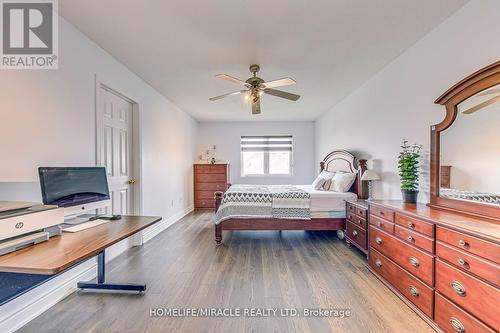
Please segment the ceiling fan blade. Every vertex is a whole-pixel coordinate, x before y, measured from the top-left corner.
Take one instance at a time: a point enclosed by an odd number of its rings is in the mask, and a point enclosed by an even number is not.
[[[461,112],[464,114],[471,114],[484,108],[497,102],[498,101],[500,101],[500,95],[499,95],[485,101],[467,109]]]
[[[265,87],[266,88],[273,88],[283,86],[292,85],[296,83],[296,81],[292,79],[287,77],[288,78],[284,78],[267,82],[262,83]]]
[[[260,98],[258,97],[254,99],[252,105],[252,114],[260,114],[261,112]]]
[[[272,89],[263,89],[264,93],[278,97],[284,98],[289,100],[296,101],[300,98],[300,95],[298,95],[286,92],[280,90]]]
[[[210,101],[214,101],[230,96],[241,94],[246,92],[249,90],[240,90],[242,91],[238,91],[225,94],[209,98]]]
[[[222,79],[247,86],[249,85],[244,81],[226,74],[217,74],[216,77]]]

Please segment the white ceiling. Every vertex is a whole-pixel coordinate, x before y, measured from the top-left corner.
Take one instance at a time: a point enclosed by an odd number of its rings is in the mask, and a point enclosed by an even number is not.
[[[73,0],[59,2],[61,15],[169,99],[200,121],[245,121],[250,120],[283,121],[313,120],[332,107],[463,5],[468,0],[211,0]],[[253,63],[261,65],[260,77],[267,80],[290,76],[298,82],[295,86],[278,88],[302,95],[300,101],[294,102],[266,95],[262,98],[262,115],[251,115],[250,108],[239,95],[213,102],[207,98],[240,89],[238,85],[215,78],[219,72],[245,79],[251,76],[247,67]]]

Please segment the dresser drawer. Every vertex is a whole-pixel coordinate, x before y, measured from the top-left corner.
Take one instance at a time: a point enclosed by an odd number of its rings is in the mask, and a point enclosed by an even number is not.
[[[433,228],[433,224],[405,215],[396,212],[395,216],[395,220],[396,224],[403,226],[413,231],[421,233],[430,237],[434,236]]]
[[[500,286],[500,265],[491,262],[474,255],[462,251],[444,243],[438,242],[436,244],[436,255],[441,259],[443,259],[454,266],[464,271],[469,272],[497,286]]]
[[[196,171],[196,173],[213,173],[217,174],[217,173],[221,174],[225,174],[226,172],[227,166],[225,165],[196,165],[195,169]]]
[[[355,210],[355,214],[364,219],[368,218],[367,217],[367,210],[363,208],[359,207],[356,207]]]
[[[464,234],[444,228],[438,226],[436,239],[442,242],[449,244],[462,250],[468,253],[472,253],[495,262],[495,263],[500,264],[500,246],[491,242],[479,239],[475,237]]]
[[[360,247],[366,250],[367,249],[366,236],[366,231],[358,226],[354,224],[347,220],[346,224],[346,228],[347,236],[351,242],[355,243]]]
[[[379,217],[391,222],[394,222],[394,211],[384,208],[376,206],[370,206],[370,214],[375,215],[373,216]]]
[[[347,220],[360,227],[366,230],[367,226],[367,224],[366,220],[353,213],[347,212]]]
[[[215,191],[196,191],[195,194],[195,200],[208,199],[215,199]]]
[[[355,206],[352,204],[348,202],[346,204],[346,212],[349,213],[355,214],[356,212],[356,206]]]
[[[227,190],[227,184],[224,182],[216,182],[212,183],[196,183],[195,186],[196,190],[207,191],[214,191],[212,192],[219,191],[223,191]]]
[[[199,182],[225,182],[227,177],[225,174],[198,174],[196,177],[196,181]]]
[[[409,272],[413,274],[431,287],[433,284],[433,263],[434,259],[432,255],[428,254],[409,245],[389,234],[381,231],[374,227],[370,226],[369,236],[370,240],[370,246],[388,257]]]
[[[433,298],[434,294],[433,290],[409,274],[399,267],[389,259],[375,250],[370,252],[370,257],[369,259],[371,268],[386,280],[391,285],[401,293],[429,317],[432,318],[433,310]]]
[[[370,215],[370,224],[378,227],[390,233],[394,233],[394,223],[389,222],[383,219],[377,217],[373,215]]]
[[[413,245],[430,253],[433,253],[434,247],[434,241],[433,239],[412,231],[406,228],[404,228],[399,225],[395,225],[395,235],[400,238]]]
[[[434,319],[440,327],[447,333],[467,332],[478,333],[494,333],[494,331],[475,318],[464,311],[442,296],[438,293],[435,294],[435,314]]]
[[[202,199],[198,200],[195,200],[195,208],[215,208],[215,200],[211,199]]]
[[[500,303],[500,290],[484,282],[445,263],[438,259],[436,262],[436,290],[438,291],[459,306],[482,321],[490,327],[500,328],[500,317],[498,311],[498,307]]]

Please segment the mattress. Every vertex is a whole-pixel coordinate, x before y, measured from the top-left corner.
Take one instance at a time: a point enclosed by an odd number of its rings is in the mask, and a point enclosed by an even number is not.
[[[357,196],[355,193],[349,192],[344,193],[331,191],[320,190],[316,190],[310,185],[295,185],[296,187],[305,191],[310,194],[310,209],[311,213],[318,212],[341,211],[345,211],[345,200],[356,200]]]

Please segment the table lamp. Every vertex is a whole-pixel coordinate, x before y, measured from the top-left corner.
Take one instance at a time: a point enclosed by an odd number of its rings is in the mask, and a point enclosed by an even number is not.
[[[371,170],[366,170],[363,174],[361,178],[362,181],[368,181],[368,191],[369,195],[368,200],[373,200],[372,193],[372,181],[376,180],[380,180],[380,177],[375,171]]]

